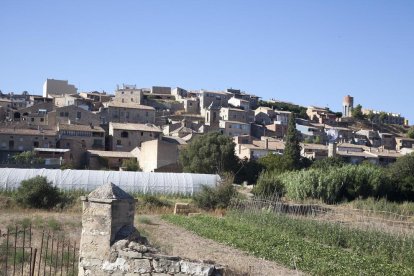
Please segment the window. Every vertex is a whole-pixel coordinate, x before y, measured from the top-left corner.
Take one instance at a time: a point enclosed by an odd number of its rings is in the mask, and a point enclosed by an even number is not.
[[[44,122],[44,118],[40,118],[40,122]]]
[[[148,110],[146,113],[146,117],[148,117]]]
[[[102,140],[100,139],[94,139],[93,141],[93,145],[96,146],[103,146]]]
[[[121,146],[122,144],[121,140],[117,140],[116,144],[117,146]]]
[[[39,142],[38,141],[34,141],[33,144],[34,147],[39,147]]]
[[[77,117],[75,118],[80,119],[81,119],[81,113],[79,110],[77,113]]]
[[[67,113],[66,111],[64,114],[65,117],[68,117],[69,115],[68,111]]]
[[[14,142],[15,141],[11,140],[9,142],[9,148],[12,149],[14,148]]]
[[[32,116],[31,121],[32,122],[34,122],[34,118]]]
[[[135,99],[131,98],[131,102],[134,102],[134,100]]]
[[[128,132],[127,131],[123,131],[122,133],[121,131],[121,137],[124,138],[128,138]]]
[[[145,133],[141,131],[141,136],[145,135],[143,134]]]
[[[60,117],[64,117],[64,112],[60,112]]]

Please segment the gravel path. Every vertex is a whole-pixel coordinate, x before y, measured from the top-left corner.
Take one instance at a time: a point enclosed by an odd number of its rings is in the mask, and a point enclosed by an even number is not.
[[[233,271],[237,271],[239,275],[264,275],[268,276],[273,275],[302,275],[302,273],[285,268],[273,262],[251,256],[239,250],[196,235],[182,228],[161,220],[158,216],[143,216],[149,219],[140,219],[140,216],[137,216],[137,227],[140,232],[149,239],[150,243],[158,247],[165,253],[179,256],[185,258],[197,260],[210,260],[222,265],[229,267]],[[139,221],[144,222],[146,223],[139,223]]]

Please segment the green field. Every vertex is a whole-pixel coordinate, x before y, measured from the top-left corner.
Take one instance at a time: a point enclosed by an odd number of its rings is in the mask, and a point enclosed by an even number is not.
[[[167,215],[163,216],[163,219],[192,231],[199,235],[243,250],[258,257],[262,257],[276,262],[292,269],[297,269],[315,275],[414,275],[414,237],[397,236],[380,232],[355,229],[337,223],[323,222],[298,218],[294,218],[282,215],[259,213],[242,213],[233,211],[223,218],[208,216],[200,216],[190,217]]]

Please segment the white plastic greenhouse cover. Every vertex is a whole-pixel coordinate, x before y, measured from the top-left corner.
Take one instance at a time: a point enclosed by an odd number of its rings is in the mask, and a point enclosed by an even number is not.
[[[22,181],[38,176],[44,176],[55,186],[62,189],[69,190],[76,189],[93,190],[101,185],[111,182],[128,192],[137,192],[145,194],[177,194],[192,195],[200,190],[202,185],[211,186],[216,186],[220,179],[219,175],[205,174],[177,173],[161,173],[139,172],[115,171],[87,170],[70,170],[48,169],[28,169],[4,168],[0,170],[0,189],[17,189]]]

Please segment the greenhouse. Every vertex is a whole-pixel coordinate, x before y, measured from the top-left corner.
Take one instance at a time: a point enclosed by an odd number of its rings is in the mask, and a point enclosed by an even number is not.
[[[131,171],[112,171],[90,170],[70,170],[48,169],[26,169],[4,168],[0,170],[0,189],[7,190],[17,189],[22,181],[38,176],[43,176],[56,187],[66,190],[74,190],[81,189],[89,191],[93,190],[99,186],[109,182],[112,182],[128,192],[134,192],[146,194],[173,194],[192,195],[198,192],[204,184],[211,187],[217,185],[220,180],[219,175],[205,174],[177,173],[129,172]]]

